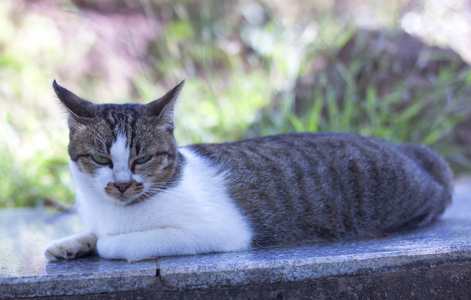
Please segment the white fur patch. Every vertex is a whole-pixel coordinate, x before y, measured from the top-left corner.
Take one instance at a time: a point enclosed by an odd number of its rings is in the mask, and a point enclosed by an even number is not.
[[[224,175],[218,174],[218,170],[210,165],[188,148],[180,148],[180,153],[186,158],[180,182],[176,186],[169,188],[142,202],[128,206],[120,206],[106,198],[103,192],[97,193],[102,183],[98,183],[88,175],[81,173],[72,161],[71,167],[77,186],[77,198],[79,205],[79,211],[88,229],[98,237],[97,247],[100,255],[106,258],[123,259],[141,259],[161,256],[226,251],[237,251],[249,249],[252,237],[252,231],[247,220],[238,209],[226,190]],[[120,152],[126,154],[125,142],[119,138],[114,145],[112,156]]]
[[[110,153],[113,164],[113,173],[115,182],[124,183],[130,183],[132,176],[131,170],[129,168],[130,149],[128,145],[126,136],[122,134],[118,134],[116,141],[112,145],[110,149]]]

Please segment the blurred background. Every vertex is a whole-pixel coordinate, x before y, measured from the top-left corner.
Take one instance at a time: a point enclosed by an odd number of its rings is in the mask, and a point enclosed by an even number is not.
[[[471,8],[468,0],[402,0],[398,1],[358,0],[323,1],[319,0],[189,0],[185,1],[147,0],[80,0],[68,1],[0,0],[0,207],[25,206],[52,206],[62,209],[75,203],[68,168],[66,114],[53,93],[51,85],[53,79],[82,97],[97,103],[149,102],[156,99],[185,78],[186,84],[176,111],[176,135],[180,145],[202,142],[220,142],[295,131],[340,131],[380,137],[395,142],[409,142],[426,144],[446,157],[457,175],[471,171],[471,73],[468,65],[471,60]]]

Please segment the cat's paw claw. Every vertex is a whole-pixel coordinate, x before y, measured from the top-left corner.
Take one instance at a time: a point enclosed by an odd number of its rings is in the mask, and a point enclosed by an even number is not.
[[[67,241],[59,240],[53,242],[47,246],[44,252],[46,259],[50,261],[68,260],[73,259],[77,256],[77,250],[81,248],[81,245],[78,243],[73,243],[73,241]]]
[[[96,237],[93,235],[88,236],[86,235],[77,235],[71,237],[59,240],[54,241],[45,247],[44,254],[47,260],[50,261],[69,260],[86,255],[95,248],[96,242]],[[91,240],[86,242],[83,241],[84,238]]]

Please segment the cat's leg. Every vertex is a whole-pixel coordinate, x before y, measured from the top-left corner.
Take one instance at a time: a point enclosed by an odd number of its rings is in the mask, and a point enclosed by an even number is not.
[[[46,246],[44,250],[44,254],[46,258],[50,261],[64,260],[68,260],[87,255],[88,254],[96,249],[97,237],[93,233],[87,232],[78,234],[65,238],[53,241]]]
[[[97,243],[97,249],[100,256],[109,259],[128,259],[132,260],[158,257],[168,255],[191,254],[196,253],[194,249],[190,249],[188,242],[192,239],[185,234],[180,230],[173,228],[168,228],[164,229],[158,229],[142,232],[134,232],[117,235],[109,235],[101,237]],[[187,243],[184,242],[186,235],[187,237]]]
[[[192,254],[225,251],[239,251],[248,249],[250,245],[250,235],[244,232],[230,236],[222,236],[214,232],[205,234],[200,232],[193,232],[175,228],[167,228],[163,229],[158,229],[142,232],[133,232],[125,234],[104,236],[99,239],[97,243],[97,249],[100,256],[109,259],[127,259],[134,260],[150,258],[155,258],[160,256]]]

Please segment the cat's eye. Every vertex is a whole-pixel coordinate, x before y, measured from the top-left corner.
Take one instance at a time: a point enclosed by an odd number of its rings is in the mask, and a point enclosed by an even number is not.
[[[146,155],[144,156],[139,158],[135,160],[135,163],[142,164],[148,162],[152,157],[152,155]]]
[[[97,155],[92,155],[92,159],[96,162],[100,164],[110,164],[111,162],[111,160],[103,156]]]

